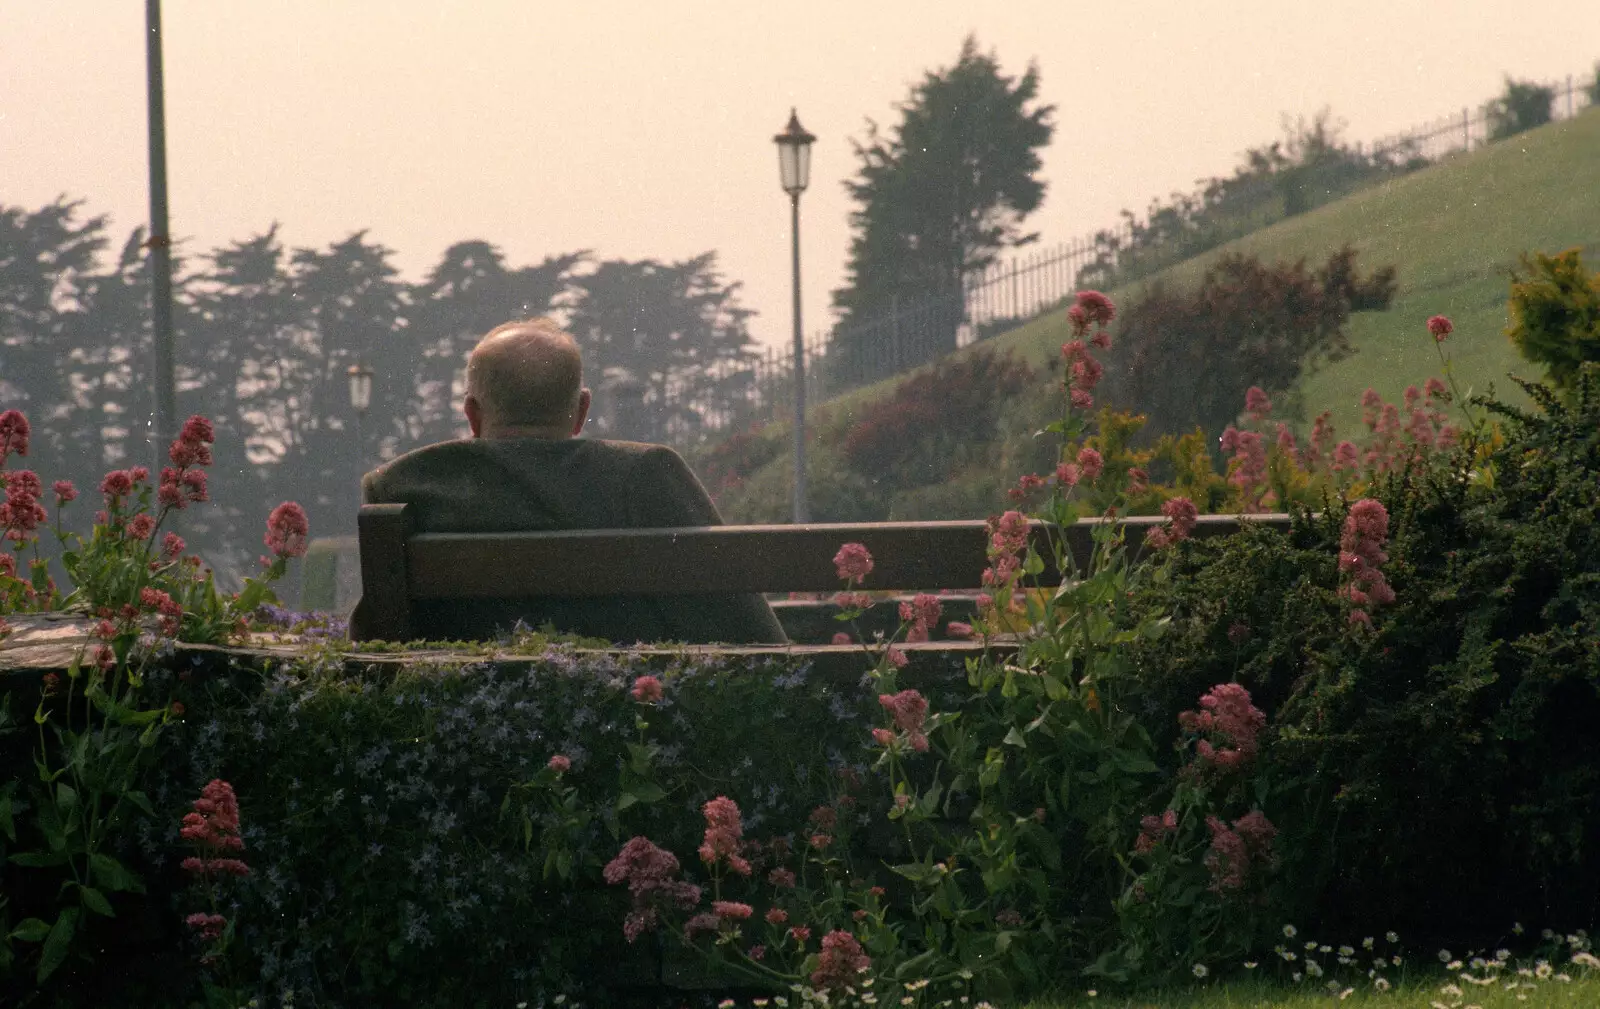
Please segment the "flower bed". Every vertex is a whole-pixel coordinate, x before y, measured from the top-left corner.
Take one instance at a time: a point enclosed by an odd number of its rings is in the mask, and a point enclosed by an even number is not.
[[[913,1004],[957,994],[1000,999],[1089,977],[1098,988],[1206,976],[1282,945],[1284,921],[1353,935],[1395,926],[1455,932],[1449,943],[1484,949],[1510,919],[1574,929],[1598,913],[1595,717],[1600,717],[1599,377],[1592,369],[1568,406],[1534,389],[1541,415],[1471,413],[1444,447],[1373,424],[1389,445],[1362,474],[1333,470],[1319,515],[1297,507],[1292,529],[1196,544],[1193,500],[1163,490],[1166,524],[1144,555],[1130,556],[1114,523],[1102,524],[1079,581],[1033,587],[1046,559],[1028,546],[1028,515],[1013,510],[992,519],[990,562],[972,620],[950,624],[937,596],[904,601],[891,634],[808,650],[589,651],[537,634],[474,650],[349,655],[324,638],[271,650],[175,643],[191,628],[235,635],[244,603],[178,578],[186,568],[139,552],[151,537],[97,529],[105,563],[85,584],[125,596],[54,675],[5,676],[13,714],[35,706],[35,726],[0,737],[8,765],[42,770],[0,782],[0,855],[6,856],[2,969],[69,1005],[109,996],[151,1005],[230,1004],[289,991],[323,1005],[504,1005],[581,993],[658,1004],[664,982],[862,996],[870,979],[906,986]],[[1085,296],[1073,317],[1085,332],[1064,351],[1076,365],[1056,473],[1019,480],[1016,496],[1059,527],[1153,491],[1106,443],[1088,444],[1092,352],[1111,304]],[[1294,448],[1232,432],[1232,487],[1260,506],[1273,479],[1297,496],[1309,485]],[[838,608],[848,624],[870,606],[874,560],[859,544],[840,544]],[[280,513],[268,532],[270,575],[307,533]],[[971,644],[929,644],[940,625]],[[1390,970],[1371,967],[1373,989],[1393,984]],[[175,580],[147,598],[152,575]]]

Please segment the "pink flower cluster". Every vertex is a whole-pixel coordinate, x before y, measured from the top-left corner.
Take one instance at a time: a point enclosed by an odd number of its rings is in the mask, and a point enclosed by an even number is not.
[[[157,495],[158,502],[167,507],[181,510],[191,504],[209,500],[207,475],[202,468],[212,464],[213,458],[210,446],[214,441],[214,427],[208,419],[200,415],[193,415],[184,424],[177,439],[169,446],[169,458],[176,465],[162,468]]]
[[[1182,496],[1172,498],[1164,502],[1161,507],[1162,513],[1169,520],[1162,527],[1151,530],[1145,536],[1144,544],[1152,549],[1165,549],[1182,540],[1189,539],[1198,520],[1198,511],[1191,499]]]
[[[159,614],[161,634],[168,637],[176,637],[179,631],[183,614],[182,605],[172,599],[167,592],[150,587],[146,587],[140,590],[140,604],[147,611],[153,611]],[[141,514],[140,518],[148,517]]]
[[[1239,431],[1230,424],[1220,438],[1221,451],[1234,454],[1229,463],[1229,482],[1240,488],[1245,513],[1260,512],[1267,487],[1267,454],[1261,433],[1253,431]]]
[[[31,536],[40,524],[49,518],[39,499],[43,493],[42,483],[32,470],[17,470],[0,474],[0,484],[4,485],[5,497],[0,503],[0,530],[4,530],[3,537],[20,543]]]
[[[990,542],[987,552],[992,565],[983,572],[982,584],[987,587],[1001,587],[1007,585],[1020,570],[1022,565],[1022,556],[1028,544],[1029,520],[1021,511],[1010,510],[998,517],[990,517],[988,523]]]
[[[649,704],[658,702],[664,697],[664,689],[661,681],[658,677],[651,675],[645,675],[637,678],[629,692],[636,702]]]
[[[1435,315],[1427,319],[1426,327],[1437,343],[1442,343],[1453,331],[1453,324],[1448,317],[1441,315]]]
[[[838,551],[833,559],[836,566],[838,577],[852,583],[859,583],[874,569],[873,559],[864,544],[858,543],[845,543]]]
[[[707,825],[699,854],[702,861],[713,866],[724,861],[732,871],[740,875],[749,876],[752,870],[750,863],[741,855],[742,841],[742,826],[740,810],[735,802],[725,796],[718,796],[702,806]]]
[[[1115,319],[1116,309],[1110,298],[1099,291],[1079,291],[1067,314],[1075,338],[1062,346],[1062,354],[1068,363],[1069,377],[1067,381],[1067,389],[1071,405],[1074,409],[1087,410],[1093,406],[1093,391],[1103,376],[1104,366],[1089,354],[1089,348],[1108,349],[1111,343],[1109,334],[1102,327]]]
[[[1135,852],[1139,854],[1148,854],[1163,842],[1167,837],[1176,832],[1178,819],[1176,811],[1169,808],[1161,816],[1147,815],[1140,819],[1140,833],[1135,843]]]
[[[309,522],[304,510],[297,502],[282,502],[269,515],[263,542],[276,557],[284,558],[304,556],[308,545]]]
[[[899,606],[900,619],[910,626],[907,633],[907,641],[918,642],[928,641],[933,630],[937,627],[942,611],[942,605],[938,597],[927,593],[919,593],[909,602],[902,602]]]
[[[821,950],[816,967],[810,976],[812,987],[824,991],[843,988],[858,983],[858,975],[870,968],[871,960],[864,952],[858,940],[846,930],[835,930],[826,934],[821,941]]]
[[[675,878],[679,868],[678,860],[672,853],[661,848],[643,836],[636,836],[627,842],[619,852],[602,870],[604,881],[611,884],[627,883],[633,907],[625,918],[623,927],[624,935],[630,943],[646,932],[654,929],[659,920],[659,908],[662,903],[671,903],[683,909],[694,908],[701,899],[700,887]]]
[[[929,742],[924,730],[928,711],[928,700],[916,689],[907,689],[894,694],[879,694],[879,704],[889,712],[895,725],[913,751],[921,753],[929,750]],[[887,729],[874,730],[874,739],[881,745],[887,746],[897,737]]]
[[[1248,689],[1237,683],[1217,684],[1200,699],[1200,711],[1186,711],[1179,714],[1179,725],[1188,732],[1209,737],[1200,739],[1196,745],[1197,763],[1201,769],[1224,773],[1240,770],[1252,762],[1259,750],[1258,734],[1266,725],[1266,715],[1253,705]]]
[[[1388,515],[1382,504],[1374,499],[1364,498],[1353,504],[1343,526],[1340,544],[1339,566],[1347,581],[1342,591],[1351,603],[1350,622],[1371,627],[1371,619],[1366,609],[1367,605],[1386,605],[1394,601],[1395,595],[1380,567],[1388,558],[1383,548],[1388,534]]]
[[[240,834],[237,798],[230,784],[215,778],[202,789],[201,797],[193,802],[193,811],[184,816],[179,835],[195,846],[200,854],[182,859],[181,869],[207,881],[214,876],[246,877],[251,871],[244,862],[225,853],[241,851],[245,846]],[[206,935],[202,929],[202,938],[215,938],[215,935]]]
[[[1210,889],[1218,894],[1242,891],[1249,882],[1253,867],[1273,865],[1272,841],[1277,831],[1264,814],[1256,810],[1235,821],[1231,829],[1216,816],[1208,816],[1206,823],[1211,835],[1211,843],[1203,862],[1211,877]]]
[[[4,465],[6,459],[13,451],[20,456],[27,456],[31,434],[31,427],[26,417],[20,410],[8,409],[0,413],[0,466]]]

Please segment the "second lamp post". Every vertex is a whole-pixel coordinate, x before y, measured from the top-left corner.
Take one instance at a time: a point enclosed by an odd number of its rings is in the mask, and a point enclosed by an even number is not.
[[[784,131],[773,138],[778,146],[781,186],[791,199],[792,225],[793,312],[793,373],[795,385],[793,521],[798,524],[809,521],[805,474],[805,363],[801,303],[799,224],[799,200],[808,183],[810,164],[810,147],[816,138],[801,126],[794,108]]]

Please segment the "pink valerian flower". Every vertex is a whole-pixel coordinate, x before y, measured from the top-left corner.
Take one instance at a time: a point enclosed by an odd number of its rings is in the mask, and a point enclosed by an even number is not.
[[[238,803],[231,785],[219,779],[214,779],[202,789],[201,797],[193,802],[193,811],[184,816],[179,836],[209,852],[238,851],[245,847],[240,835]]]
[[[548,769],[558,774],[563,774],[570,770],[572,765],[571,759],[567,756],[562,754],[556,754],[551,757],[547,764]]]
[[[1178,716],[1180,725],[1187,732],[1208,737],[1200,739],[1196,745],[1197,762],[1201,770],[1213,770],[1223,773],[1241,769],[1253,761],[1259,749],[1258,735],[1266,723],[1266,715],[1253,705],[1248,690],[1238,683],[1217,684],[1200,699],[1200,711],[1184,711]]]
[[[304,556],[308,543],[309,524],[304,510],[298,503],[290,501],[279,504],[269,515],[263,542],[275,556],[283,558]]]
[[[38,500],[42,494],[43,488],[36,474],[29,470],[20,470],[0,474],[0,481],[4,482],[5,499],[0,504],[0,529],[5,529],[5,537],[20,543],[35,531],[39,525],[48,520],[48,514]]]
[[[718,918],[728,921],[741,921],[750,918],[753,913],[753,908],[748,904],[730,901],[719,901],[713,901],[712,910]]]
[[[1357,447],[1350,441],[1346,440],[1340,442],[1334,450],[1333,464],[1332,469],[1337,472],[1349,472],[1353,473],[1360,468],[1360,460]]]
[[[169,447],[169,458],[181,470],[196,466],[210,466],[213,461],[210,446],[215,440],[213,426],[208,419],[200,415],[193,415],[185,423],[178,436]]]
[[[57,507],[62,506],[76,499],[78,495],[78,491],[71,480],[58,480],[53,483],[52,488],[56,496]]]
[[[698,935],[704,933],[716,933],[721,929],[722,919],[714,913],[702,912],[693,916],[685,923],[684,932],[685,939],[691,941]]]
[[[43,695],[47,697],[56,695],[59,691],[60,685],[60,678],[59,674],[52,672],[45,674],[42,679]],[[11,629],[4,619],[0,617],[0,640],[10,633]]]
[[[1427,319],[1426,327],[1437,343],[1442,343],[1453,331],[1453,325],[1450,319],[1442,315],[1435,315]]]
[[[871,734],[875,742],[879,745],[886,747],[892,745],[896,738],[895,734],[892,730],[882,727],[878,727],[871,730]]]
[[[1057,480],[1060,486],[1070,488],[1078,484],[1082,476],[1081,468],[1075,463],[1063,462],[1057,465],[1056,474]]]
[[[1434,448],[1436,437],[1433,419],[1422,408],[1412,408],[1410,420],[1406,427],[1406,433],[1420,451]]]
[[[1385,605],[1394,601],[1395,595],[1380,567],[1389,559],[1383,549],[1388,533],[1388,515],[1381,502],[1365,497],[1353,504],[1343,526],[1340,544],[1339,567],[1346,577],[1343,593],[1353,605],[1352,622],[1370,626],[1370,615],[1363,609],[1368,605]],[[1361,618],[1353,615],[1358,611],[1362,613]]]
[[[127,534],[131,539],[141,541],[148,539],[154,532],[156,524],[155,518],[147,513],[140,513],[131,519],[126,528]]]
[[[1230,465],[1229,482],[1240,488],[1244,498],[1244,510],[1248,513],[1258,510],[1267,474],[1267,459],[1261,436],[1257,431],[1237,432],[1237,451]]]
[[[905,668],[909,663],[909,658],[904,650],[897,646],[891,645],[886,649],[885,656],[889,663],[898,668]]]
[[[879,704],[889,712],[896,727],[906,738],[908,744],[916,752],[928,752],[929,742],[925,732],[928,703],[925,697],[916,689],[906,689],[892,695],[886,694],[879,695]],[[880,739],[875,731],[874,739]]]
[[[1101,350],[1109,349],[1112,341],[1109,332],[1102,330],[1095,333],[1089,342],[1091,346]]]
[[[236,858],[204,858],[191,856],[182,860],[179,866],[182,870],[203,878],[214,876],[228,875],[242,877],[249,875],[251,871],[248,865]]]
[[[769,873],[767,878],[769,884],[775,887],[793,889],[796,885],[796,877],[792,871],[784,868],[774,868]]]
[[[107,499],[110,504],[114,506],[123,498],[132,493],[134,486],[134,482],[129,471],[125,470],[116,470],[106,473],[100,485],[100,491]]]
[[[1305,451],[1302,462],[1308,469],[1313,468],[1317,460],[1326,455],[1335,437],[1335,431],[1331,419],[1331,412],[1325,411],[1315,418],[1310,439],[1310,446]]]
[[[902,602],[899,607],[899,614],[902,622],[912,625],[912,630],[920,635],[916,640],[927,640],[941,618],[942,604],[937,596],[926,593],[919,593],[909,602]]]
[[[838,824],[838,814],[836,809],[829,805],[822,805],[813,809],[808,816],[808,823],[815,828],[825,831],[834,831]]]
[[[1104,366],[1093,357],[1085,355],[1072,362],[1069,368],[1072,388],[1081,390],[1085,392],[1092,392],[1104,375]]]
[[[1045,485],[1046,479],[1035,474],[1024,474],[1018,478],[1017,485],[1009,489],[1007,493],[1010,500],[1022,501],[1029,494]]]
[[[848,632],[839,631],[834,633],[831,639],[832,645],[848,645],[853,644],[853,640]]]
[[[874,564],[870,553],[862,543],[845,543],[835,555],[833,559],[839,577],[852,583],[859,583],[873,570]]]
[[[844,930],[833,930],[823,937],[821,943],[822,948],[816,968],[811,974],[809,979],[813,987],[824,991],[842,988],[858,983],[858,975],[870,968],[871,960],[863,951],[861,945],[852,934]]]
[[[1429,377],[1424,384],[1424,394],[1428,402],[1436,400],[1449,402],[1450,394],[1444,382],[1436,377]]]
[[[1084,480],[1092,482],[1098,479],[1103,470],[1104,462],[1103,458],[1098,451],[1090,447],[1084,447],[1077,453],[1076,460]]]
[[[808,842],[811,847],[817,850],[823,850],[830,846],[834,839],[832,835],[820,832],[809,835]]]
[[[1114,303],[1107,295],[1095,290],[1087,290],[1076,293],[1074,308],[1082,309],[1084,318],[1090,326],[1103,326],[1115,320],[1116,310]]]
[[[755,961],[763,960],[766,953],[766,947],[762,944],[757,944],[751,946],[747,952],[748,957]]]
[[[795,940],[798,944],[803,946],[809,939],[811,935],[811,929],[806,926],[792,926],[788,931],[788,935]]]
[[[1417,408],[1422,398],[1422,394],[1419,388],[1414,384],[1407,386],[1403,393],[1403,401],[1405,409],[1409,411]]]
[[[1287,424],[1279,423],[1276,444],[1278,449],[1292,458],[1296,456],[1298,451],[1298,446],[1294,435]]]
[[[1092,408],[1094,404],[1093,395],[1086,391],[1075,387],[1069,391],[1069,401],[1072,408],[1082,411],[1086,411]]]
[[[633,908],[624,920],[623,929],[625,936],[630,943],[657,925],[659,905],[667,902],[685,910],[696,906],[701,898],[701,889],[697,886],[674,878],[680,866],[676,857],[642,836],[636,836],[626,843],[618,854],[603,868],[602,875],[606,882],[612,884],[628,883]]]
[[[1270,414],[1272,407],[1270,399],[1266,393],[1258,386],[1251,386],[1246,392],[1246,412],[1256,421],[1262,421]]]
[[[701,860],[712,866],[724,861],[732,871],[740,875],[749,876],[752,870],[750,863],[741,856],[742,825],[740,812],[735,802],[724,796],[718,796],[703,805],[703,813],[707,823],[702,844],[699,849]]]
[[[1145,544],[1152,549],[1164,549],[1179,541],[1189,538],[1197,524],[1198,510],[1190,498],[1179,496],[1163,502],[1161,509],[1163,514],[1168,520],[1163,527],[1151,530],[1145,535]]]
[[[966,622],[951,620],[946,626],[946,633],[950,638],[959,639],[970,639],[973,635],[973,628],[971,624]]]
[[[1235,893],[1246,888],[1256,867],[1271,867],[1275,861],[1271,846],[1277,830],[1258,809],[1235,821],[1232,830],[1216,816],[1208,816],[1206,823],[1213,839],[1203,862],[1211,877],[1210,889],[1218,894]]]
[[[630,693],[634,700],[641,703],[655,703],[660,701],[664,695],[663,685],[659,678],[652,675],[645,675],[637,678],[634,683]]]
[[[13,451],[20,456],[27,456],[31,433],[31,427],[25,415],[16,409],[10,409],[0,412],[0,466]]]
[[[1148,472],[1141,467],[1130,467],[1127,471],[1127,493],[1131,495],[1143,494],[1148,489]]]
[[[218,939],[223,935],[227,922],[225,917],[221,915],[196,912],[187,916],[185,922],[190,928],[194,929],[201,940],[209,942]]]
[[[1178,821],[1176,811],[1168,808],[1162,816],[1146,815],[1140,819],[1140,833],[1135,843],[1135,854],[1147,854],[1152,851],[1177,829]]]
[[[840,609],[849,610],[864,610],[870,608],[873,604],[873,600],[870,594],[862,592],[839,592],[833,597],[833,601]]]
[[[185,548],[185,541],[175,533],[169,531],[163,538],[161,554],[161,560],[172,560],[177,558]]]
[[[1074,339],[1063,344],[1061,348],[1062,357],[1070,364],[1083,360],[1088,356],[1088,347],[1082,339]]]

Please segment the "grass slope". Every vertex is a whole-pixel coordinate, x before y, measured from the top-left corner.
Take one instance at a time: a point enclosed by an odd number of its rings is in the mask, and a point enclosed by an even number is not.
[[[1347,241],[1359,249],[1361,266],[1397,265],[1399,288],[1389,311],[1353,316],[1348,331],[1357,354],[1306,379],[1302,391],[1308,416],[1329,408],[1339,428],[1350,433],[1360,426],[1359,396],[1369,385],[1394,402],[1406,386],[1440,370],[1436,353],[1422,326],[1429,315],[1446,314],[1456,323],[1450,346],[1458,380],[1481,391],[1491,383],[1510,402],[1524,402],[1521,391],[1504,379],[1508,372],[1538,378],[1540,370],[1523,361],[1505,336],[1510,272],[1524,251],[1556,251],[1580,245],[1591,258],[1600,250],[1600,188],[1594,169],[1600,162],[1600,109],[1592,109],[1574,119],[1553,124],[1442,163],[1287,220],[1164,271],[1155,278],[1186,287],[1197,284],[1206,266],[1226,250],[1258,255],[1265,261],[1305,259],[1314,265]],[[988,342],[996,348],[1013,348],[1036,362],[1054,354],[1068,335],[1064,314],[1057,312]],[[1136,296],[1142,285],[1111,292],[1120,303]]]

